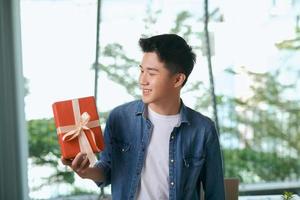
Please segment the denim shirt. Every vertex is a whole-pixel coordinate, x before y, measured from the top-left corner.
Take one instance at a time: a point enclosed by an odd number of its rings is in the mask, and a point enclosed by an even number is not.
[[[207,117],[187,107],[181,101],[180,114],[180,123],[179,127],[175,127],[171,134],[169,141],[169,199],[172,200],[196,200],[200,199],[200,182],[202,182],[205,193],[205,200],[225,200],[222,161],[218,136],[213,122]],[[105,176],[105,181],[97,184],[98,186],[111,184],[112,196],[113,200],[127,200],[135,199],[136,192],[140,181],[142,168],[144,163],[146,150],[150,140],[151,134],[153,129],[153,125],[147,117],[147,107],[140,99],[117,107],[111,112],[107,121],[104,133],[105,145],[105,150],[101,152],[99,161],[94,166],[101,168]]]

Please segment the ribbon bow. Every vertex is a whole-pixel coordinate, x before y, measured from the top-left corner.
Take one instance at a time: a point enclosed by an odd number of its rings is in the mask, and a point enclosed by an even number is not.
[[[80,116],[80,120],[79,123],[75,125],[74,129],[66,133],[63,137],[63,141],[69,141],[74,139],[80,135],[80,134],[84,134],[84,131],[82,130],[88,130],[91,134],[93,138],[94,142],[95,140],[93,132],[87,125],[90,119],[90,115],[86,112],[85,112]]]

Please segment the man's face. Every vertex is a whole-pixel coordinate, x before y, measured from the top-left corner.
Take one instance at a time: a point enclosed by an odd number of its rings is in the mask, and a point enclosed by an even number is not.
[[[174,86],[175,79],[175,75],[171,75],[167,68],[164,67],[164,63],[160,61],[156,53],[154,52],[148,52],[144,53],[142,61],[140,67],[140,74],[139,79],[140,87],[142,91],[142,99],[144,103],[151,104],[163,104],[167,103],[170,99],[174,98],[178,90]]]

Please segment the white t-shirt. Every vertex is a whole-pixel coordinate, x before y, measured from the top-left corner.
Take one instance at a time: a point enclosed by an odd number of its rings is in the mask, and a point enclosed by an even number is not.
[[[153,125],[153,131],[151,136],[150,141],[146,154],[145,162],[141,174],[141,180],[137,192],[137,200],[164,200],[169,199],[169,142],[171,133],[175,127],[179,125],[180,118],[180,114],[172,115],[163,115],[156,113],[148,107],[148,116]]]

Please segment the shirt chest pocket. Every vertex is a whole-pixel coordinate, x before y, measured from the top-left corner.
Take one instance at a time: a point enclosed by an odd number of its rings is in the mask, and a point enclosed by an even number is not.
[[[112,138],[112,146],[113,150],[119,153],[125,153],[129,151],[130,151],[131,147],[131,145],[127,142],[125,142],[121,140],[116,138]]]
[[[202,166],[204,164],[205,160],[204,156],[200,157],[194,156],[185,156],[183,159],[184,167],[187,168],[198,168]]]

